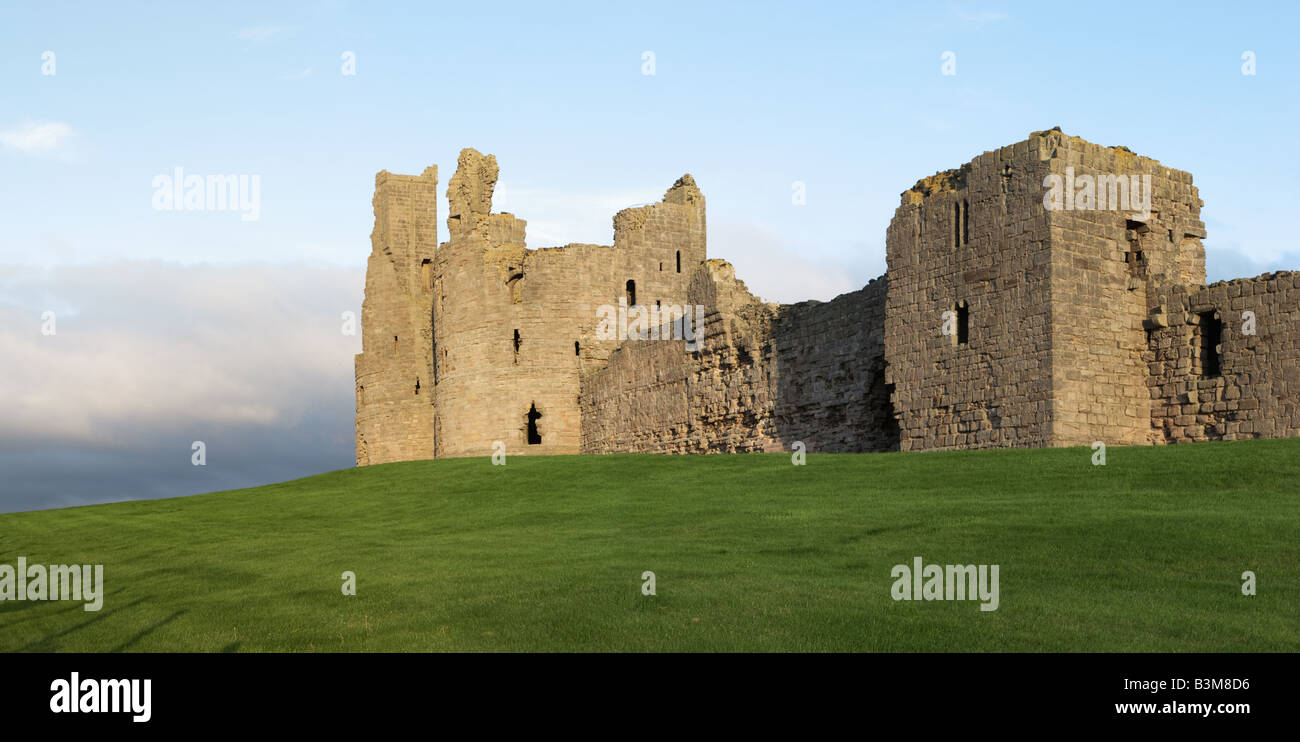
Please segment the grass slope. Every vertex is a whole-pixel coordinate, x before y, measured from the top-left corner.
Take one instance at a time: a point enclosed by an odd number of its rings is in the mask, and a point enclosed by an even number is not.
[[[810,455],[800,468],[785,455],[514,457],[502,468],[485,458],[413,462],[334,472],[277,485],[184,498],[0,515],[0,563],[105,564],[106,602],[98,614],[71,602],[0,602],[0,651],[748,650],[991,651],[1300,651],[1300,501],[1300,439],[1109,449],[1107,466],[1092,466],[1087,448],[910,454]],[[1000,609],[981,613],[976,602],[892,601],[890,568],[919,554],[927,563],[1000,564]],[[358,596],[342,596],[340,574],[347,569],[357,574]],[[1241,595],[1242,571],[1258,574],[1258,596]],[[641,595],[641,573],[657,574],[657,596]]]

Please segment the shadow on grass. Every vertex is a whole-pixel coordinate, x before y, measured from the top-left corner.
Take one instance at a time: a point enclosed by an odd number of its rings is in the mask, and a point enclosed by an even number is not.
[[[16,613],[28,609],[41,607],[53,601],[14,601],[17,605],[13,608],[0,611],[0,628],[7,629],[27,621],[44,618],[48,619],[74,611],[84,611],[85,601],[71,601],[72,604],[51,613],[39,612],[11,621],[6,620],[7,614]],[[125,591],[125,588],[120,588],[114,592],[106,593],[103,600],[106,604],[109,598]]]
[[[58,650],[52,643],[56,640],[92,625],[119,612],[132,608],[145,602],[146,598],[141,598],[119,608],[95,613],[90,619],[61,631],[49,634],[14,651],[21,652],[53,652]]]
[[[141,639],[173,621],[189,611],[181,610],[175,612],[170,616],[146,628],[127,641],[109,651],[115,653],[122,652],[140,641]]]
[[[853,533],[839,539],[839,543],[850,543],[862,540],[870,537],[879,536],[888,533],[893,533],[920,529],[924,524],[918,523],[903,524],[896,526],[887,526],[868,529]]]

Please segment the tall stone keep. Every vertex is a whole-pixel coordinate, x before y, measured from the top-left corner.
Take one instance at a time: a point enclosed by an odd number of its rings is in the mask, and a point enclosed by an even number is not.
[[[437,169],[434,165],[418,176],[380,172],[376,177],[373,204],[375,218],[362,313],[362,353],[355,356],[356,400],[356,449],[358,465],[429,458],[435,455],[435,440],[432,347],[433,264],[437,241]]]
[[[981,155],[962,167],[925,178],[904,194],[886,235],[889,288],[884,319],[887,372],[902,450],[1012,446],[1086,445],[1098,440],[1116,444],[1152,443],[1152,401],[1147,380],[1149,344],[1144,321],[1162,286],[1205,282],[1203,227],[1199,217],[1201,203],[1190,176],[1120,147],[1104,147],[1052,130],[1033,133],[1028,140]],[[1053,179],[1060,184],[1060,202],[1051,202]]]

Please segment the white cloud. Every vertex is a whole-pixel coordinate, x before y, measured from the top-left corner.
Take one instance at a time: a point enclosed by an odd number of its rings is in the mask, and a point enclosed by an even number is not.
[[[13,128],[0,131],[0,144],[26,154],[36,154],[56,151],[65,143],[72,134],[72,129],[68,124],[60,122],[28,122]]]
[[[281,34],[288,30],[284,27],[274,26],[258,25],[243,28],[238,31],[236,35],[240,40],[255,42],[265,42],[276,36]]]
[[[995,11],[973,11],[957,10],[956,15],[962,20],[979,28],[987,24],[1005,20],[1009,17],[1007,14]]]

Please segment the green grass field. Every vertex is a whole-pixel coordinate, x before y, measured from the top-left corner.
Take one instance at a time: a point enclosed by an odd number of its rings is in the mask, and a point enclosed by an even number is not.
[[[96,614],[73,602],[0,602],[1,651],[1300,651],[1300,439],[1109,449],[1106,466],[1091,466],[1089,449],[1006,450],[919,454],[809,455],[805,467],[792,466],[789,455],[514,457],[502,468],[485,458],[415,462],[339,471],[277,485],[174,499],[0,515],[0,563],[104,564],[106,601]],[[920,555],[929,564],[1000,564],[1000,608],[987,613],[971,601],[893,601],[891,567]],[[641,574],[655,571],[657,596],[641,595]],[[357,574],[357,596],[343,596],[341,572]],[[1244,570],[1257,574],[1258,595],[1242,596]]]

